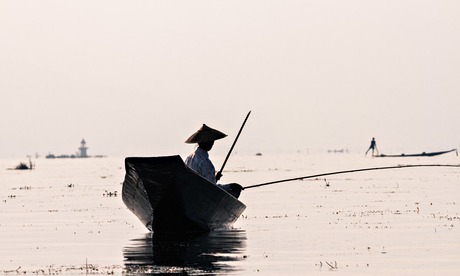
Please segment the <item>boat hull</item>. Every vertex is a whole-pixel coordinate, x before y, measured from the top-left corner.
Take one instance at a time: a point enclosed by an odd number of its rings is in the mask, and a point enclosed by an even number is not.
[[[140,220],[150,231],[210,231],[214,229],[230,228],[247,207],[237,199],[222,189],[197,174],[186,166],[180,156],[153,157],[129,157],[125,159],[126,176],[123,184],[122,197],[125,204]]]
[[[374,157],[429,157],[436,156],[444,154],[455,151],[457,151],[456,149],[452,149],[452,150],[436,152],[425,152],[418,154],[407,154],[393,155],[389,155],[383,154],[377,155]],[[458,153],[457,154],[458,156]]]

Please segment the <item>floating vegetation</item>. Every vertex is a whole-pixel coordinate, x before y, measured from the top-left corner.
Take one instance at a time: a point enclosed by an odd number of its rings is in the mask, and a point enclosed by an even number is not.
[[[22,269],[22,266],[20,266],[14,270],[0,270],[0,274],[11,275],[26,275],[30,274],[35,275],[61,275],[59,274],[69,275],[69,273],[72,275],[89,275],[87,274],[96,275],[111,275],[120,274],[123,269],[121,265],[117,265],[101,266],[87,263],[79,266],[74,266],[72,265],[68,266],[64,266],[48,265],[42,268],[38,268],[29,270]]]
[[[227,170],[224,172],[230,172],[239,173],[244,172],[242,173],[250,172],[254,172],[254,170],[248,169],[236,169],[234,170]]]
[[[334,263],[326,261],[325,262],[329,267],[330,270],[334,270],[338,269],[337,263],[335,260]],[[321,260],[319,263],[320,264],[315,264],[315,265],[320,267],[318,268],[322,268],[323,264]]]
[[[112,197],[117,197],[117,191],[111,192],[110,192],[106,190],[105,189],[105,193],[103,193],[103,196]]]
[[[21,268],[21,266],[20,266],[15,270],[3,270],[3,273],[7,274],[8,273],[14,273],[15,272],[19,274],[19,272]]]
[[[29,164],[28,164],[24,162],[20,162],[16,167],[12,168],[7,168],[7,170],[32,170],[35,166],[29,158]]]
[[[18,165],[14,168],[17,170],[26,170],[31,169],[26,163],[20,162],[19,165]]]
[[[337,264],[336,260],[334,263],[334,265],[333,265],[327,261],[325,261],[328,266],[332,269],[338,269]]]

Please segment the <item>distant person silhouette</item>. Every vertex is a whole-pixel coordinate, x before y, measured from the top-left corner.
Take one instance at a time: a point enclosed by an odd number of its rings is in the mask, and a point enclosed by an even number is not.
[[[376,156],[374,154],[374,150],[376,151],[377,155],[379,154],[376,143],[375,138],[372,138],[371,143],[368,149],[365,154],[366,157],[368,155],[366,154],[370,151],[368,150],[372,150],[372,156]]]

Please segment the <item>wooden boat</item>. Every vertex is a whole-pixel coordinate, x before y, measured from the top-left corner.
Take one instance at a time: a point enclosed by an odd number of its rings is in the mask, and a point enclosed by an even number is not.
[[[158,232],[165,231],[210,231],[214,229],[230,228],[246,208],[243,203],[222,189],[202,177],[187,167],[180,156],[152,157],[129,157],[125,159],[125,165],[126,173],[122,190],[122,199],[125,204],[149,230]]]
[[[376,157],[430,157],[444,154],[455,151],[457,152],[457,156],[458,156],[458,152],[457,149],[451,149],[453,150],[434,152],[423,152],[419,154],[406,154],[392,155],[388,155],[382,154],[374,156]]]

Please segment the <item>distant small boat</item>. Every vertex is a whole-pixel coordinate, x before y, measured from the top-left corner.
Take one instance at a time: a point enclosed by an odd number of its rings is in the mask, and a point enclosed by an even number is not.
[[[455,151],[457,154],[458,157],[458,153],[457,149],[453,149],[451,150],[446,151],[430,152],[423,152],[419,154],[404,154],[404,153],[397,155],[389,155],[383,154],[377,155],[374,157],[429,157],[436,156],[444,154]]]
[[[49,154],[44,157],[48,159],[53,159],[57,157],[53,154],[49,153]]]
[[[126,173],[122,189],[122,199],[125,204],[149,230],[158,232],[167,231],[210,231],[216,229],[230,228],[240,216],[246,207],[243,203],[222,189],[202,177],[187,167],[180,156],[153,157],[129,157],[125,159],[125,165]]]

